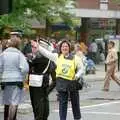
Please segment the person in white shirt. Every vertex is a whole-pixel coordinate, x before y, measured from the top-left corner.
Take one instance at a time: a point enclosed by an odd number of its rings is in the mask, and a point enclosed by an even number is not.
[[[98,47],[96,42],[95,41],[94,39],[90,45],[91,51],[91,55],[92,59],[96,64],[97,62],[97,55]]]

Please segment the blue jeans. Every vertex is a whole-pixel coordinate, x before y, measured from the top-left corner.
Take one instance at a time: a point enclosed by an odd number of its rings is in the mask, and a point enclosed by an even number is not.
[[[78,91],[72,92],[64,92],[60,91],[59,94],[59,112],[60,120],[66,120],[67,112],[68,100],[68,96],[70,96],[72,107],[73,115],[75,120],[80,120],[81,116],[80,108],[79,97],[79,92]]]

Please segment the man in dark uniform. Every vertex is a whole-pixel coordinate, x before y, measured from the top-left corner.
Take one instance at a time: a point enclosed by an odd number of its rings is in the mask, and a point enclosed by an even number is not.
[[[50,64],[51,66],[49,59],[48,59],[43,56],[36,50],[34,50],[38,47],[36,47],[37,43],[36,41],[32,41],[31,45],[32,47],[33,58],[31,62],[31,74],[34,75],[43,75],[43,81],[41,86],[36,85],[36,86],[30,83],[32,82],[29,81],[30,88],[29,86],[30,90],[30,96],[33,109],[35,120],[46,120],[48,119],[49,111],[49,104],[48,95],[51,90],[55,87],[55,78],[54,71],[53,73],[51,69],[50,68]],[[49,77],[50,73],[52,76],[52,81],[53,81],[51,85],[49,85]]]

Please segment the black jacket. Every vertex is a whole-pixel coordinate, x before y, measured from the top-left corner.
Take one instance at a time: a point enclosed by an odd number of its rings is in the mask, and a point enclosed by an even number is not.
[[[31,60],[31,68],[30,69],[32,70],[30,70],[32,74],[36,74],[39,75],[43,74],[43,73],[42,73],[48,64],[49,60],[49,59],[46,58],[39,53],[38,53],[36,57],[35,58]],[[47,73],[44,73],[43,82],[42,88],[47,88],[49,93],[55,86],[55,80],[56,82],[55,78],[56,80],[55,74],[55,70],[53,67],[51,70],[51,65],[54,65],[50,63],[52,62],[50,62],[48,69],[46,72]],[[50,73],[52,77],[52,81],[53,81],[51,85],[49,85],[49,77]]]

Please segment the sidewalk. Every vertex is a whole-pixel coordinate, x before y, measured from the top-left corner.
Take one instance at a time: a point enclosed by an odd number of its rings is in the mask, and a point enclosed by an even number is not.
[[[105,65],[103,64],[99,64],[101,65],[96,65],[96,74],[89,74],[84,76],[85,80],[88,81],[94,82],[95,81],[103,81],[105,77],[106,72],[105,71]],[[120,69],[116,74],[119,76],[120,76]]]
[[[96,65],[96,74],[89,74],[84,76],[84,79],[87,81],[91,81],[92,82],[97,81],[101,81],[102,80],[103,82],[105,75],[105,67],[102,63],[102,65]]]
[[[105,70],[105,66],[103,65],[97,65],[96,68],[97,68],[95,76],[93,73],[93,75],[89,75],[85,76],[85,79],[87,83],[91,85],[90,88],[84,89],[80,93],[81,100],[120,100],[120,86],[119,86],[113,81],[114,80],[110,81],[110,88],[109,92],[106,92],[102,91],[104,83],[105,73],[106,75]],[[120,78],[120,72],[119,70],[116,74],[118,75],[118,78]]]

